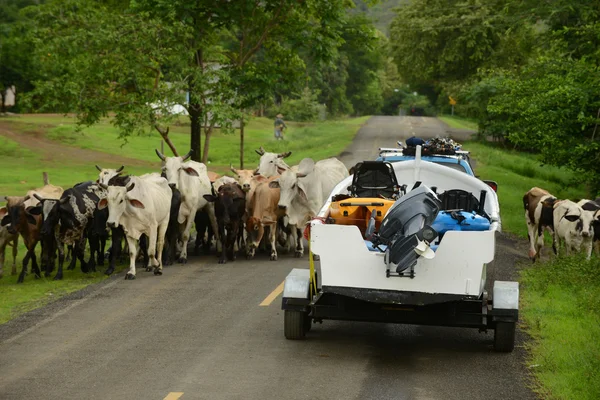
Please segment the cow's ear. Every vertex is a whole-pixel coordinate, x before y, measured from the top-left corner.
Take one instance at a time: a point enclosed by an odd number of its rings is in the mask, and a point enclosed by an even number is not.
[[[37,225],[37,222],[33,215],[29,214],[31,213],[26,212],[25,214],[26,216],[27,222],[32,225]]]
[[[101,210],[102,210],[107,207],[108,203],[106,198],[102,198],[99,202],[98,205],[98,209]]]
[[[11,222],[10,217],[7,215],[5,215],[0,221],[0,226],[4,226],[2,227],[9,225]]]
[[[304,158],[300,163],[298,167],[297,177],[304,177],[313,172],[315,165],[314,161],[310,158]]]
[[[3,207],[1,208],[0,209],[0,219],[4,218],[5,214],[6,216],[8,212],[7,210],[7,207]]]
[[[32,207],[28,207],[26,211],[28,214],[35,215],[41,215],[42,211],[42,207],[40,206],[34,206]]]
[[[269,187],[275,189],[281,188],[280,187],[279,182],[277,181],[273,181],[269,183]]]
[[[302,181],[298,180],[297,186],[298,190],[298,195],[305,200],[308,201],[307,199],[306,190],[305,186]]]
[[[217,198],[217,197],[211,194],[206,194],[202,196],[205,197],[203,198],[209,202],[216,202]]]
[[[581,216],[573,215],[565,215],[565,217],[564,218],[571,222],[573,222],[577,221],[580,217]]]
[[[136,199],[129,199],[130,204],[134,207],[143,209],[145,208],[144,204],[140,201]]]
[[[287,169],[278,165],[276,166],[278,174],[280,174],[280,175],[287,171]]]
[[[191,167],[184,167],[183,169],[188,175],[195,176],[199,176],[198,172],[193,168]]]

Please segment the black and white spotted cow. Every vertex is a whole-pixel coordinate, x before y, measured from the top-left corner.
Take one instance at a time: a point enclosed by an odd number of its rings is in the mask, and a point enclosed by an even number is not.
[[[43,218],[41,233],[42,239],[49,243],[55,238],[58,250],[59,265],[55,280],[60,280],[63,276],[63,266],[65,257],[64,246],[74,245],[73,257],[68,269],[74,269],[76,260],[79,259],[82,272],[95,271],[96,261],[95,257],[101,260],[100,243],[100,237],[93,228],[93,222],[99,200],[106,195],[104,190],[97,184],[91,181],[79,184],[65,191],[59,200],[46,199],[36,196],[41,205],[29,211],[34,214],[42,214]],[[87,263],[84,259],[85,248],[89,237],[90,245],[90,258]],[[47,258],[52,260],[52,256],[42,254],[42,259]],[[47,272],[51,269],[49,265]]]
[[[595,201],[584,199],[577,203],[584,211],[586,213],[592,217],[592,224],[594,231],[593,242],[597,252],[600,256],[600,201],[599,203],[600,198],[597,198]]]

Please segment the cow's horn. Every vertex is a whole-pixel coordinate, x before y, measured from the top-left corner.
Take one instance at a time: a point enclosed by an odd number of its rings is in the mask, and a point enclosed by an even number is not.
[[[192,156],[193,150],[190,150],[186,155],[182,157],[182,161],[185,161]]]
[[[117,168],[116,173],[121,173],[123,171],[124,167],[123,165],[118,169]]]
[[[292,153],[291,151],[287,151],[289,152],[280,153],[277,155],[279,159],[280,158],[285,158],[289,157]]]
[[[38,201],[43,202],[44,200],[43,198],[36,193],[33,194],[33,195]]]
[[[135,186],[135,184],[133,181],[130,186],[129,184],[126,188],[127,190],[127,192],[131,191]]]
[[[107,190],[108,190],[108,185],[107,185],[103,183],[99,183],[99,185],[102,189]]]
[[[155,149],[155,151],[158,157],[163,161],[165,161],[165,156],[157,149]]]
[[[65,204],[68,200],[69,202],[69,196],[65,197],[60,199],[60,204]]]
[[[102,171],[102,168],[100,166],[96,165],[95,166],[98,171]]]
[[[230,164],[230,169],[234,174],[238,175],[238,173],[236,169],[235,169],[231,163]]]
[[[30,199],[30,195],[26,195],[23,199],[23,201],[26,201]]]
[[[261,145],[259,149],[255,150],[257,154],[261,155],[261,156],[265,154],[265,151]]]

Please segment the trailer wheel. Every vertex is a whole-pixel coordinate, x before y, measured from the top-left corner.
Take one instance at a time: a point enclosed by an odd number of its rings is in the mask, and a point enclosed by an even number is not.
[[[306,333],[306,328],[305,324],[306,318],[306,313],[304,312],[293,310],[285,310],[284,315],[284,334],[287,340],[299,340],[304,338]]]
[[[516,322],[497,322],[494,333],[494,350],[500,352],[512,352],[514,348],[515,338]]]

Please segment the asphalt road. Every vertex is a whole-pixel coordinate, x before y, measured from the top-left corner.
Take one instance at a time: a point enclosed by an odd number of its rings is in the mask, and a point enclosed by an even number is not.
[[[534,397],[526,387],[527,372],[523,365],[523,350],[520,345],[511,355],[494,353],[492,347],[493,333],[480,333],[471,329],[427,327],[327,321],[314,327],[305,341],[287,341],[283,335],[283,317],[279,297],[270,296],[293,267],[307,268],[307,257],[297,261],[292,255],[281,254],[278,262],[270,262],[267,254],[259,254],[256,260],[242,260],[218,266],[215,256],[192,257],[188,265],[167,267],[160,278],[139,269],[137,281],[125,281],[121,274],[0,326],[0,400],[41,399],[279,399],[529,399]],[[445,126],[437,120],[418,117],[373,117],[359,132],[355,140],[341,158],[348,164],[375,157],[378,146],[391,146],[397,140],[415,134],[425,137],[445,133]],[[490,279],[505,279],[514,275],[514,265],[525,253],[522,244],[500,236],[496,264],[491,268]]]

